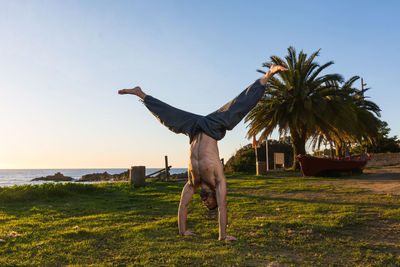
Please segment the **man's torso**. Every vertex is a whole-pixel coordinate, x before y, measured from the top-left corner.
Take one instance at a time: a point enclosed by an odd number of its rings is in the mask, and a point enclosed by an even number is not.
[[[215,189],[215,186],[219,179],[223,178],[223,167],[221,162],[219,158],[219,153],[216,140],[210,137],[204,133],[198,133],[194,138],[190,146],[189,159],[189,183],[193,185],[196,188],[201,185],[206,185],[212,189]]]

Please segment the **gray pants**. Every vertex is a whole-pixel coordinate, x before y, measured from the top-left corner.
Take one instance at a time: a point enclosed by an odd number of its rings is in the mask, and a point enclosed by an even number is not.
[[[203,132],[216,140],[221,140],[225,135],[227,130],[232,130],[244,117],[248,112],[252,110],[263,96],[265,92],[265,87],[257,80],[236,97],[232,100],[214,112],[206,116],[202,116],[184,111],[171,106],[149,95],[147,95],[143,101],[145,105],[159,121],[172,131],[176,133],[182,133],[190,137],[190,144],[197,133]]]

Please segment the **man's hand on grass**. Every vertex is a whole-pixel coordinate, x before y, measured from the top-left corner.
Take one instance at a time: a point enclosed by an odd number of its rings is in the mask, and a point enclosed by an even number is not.
[[[181,234],[184,236],[192,236],[196,234],[190,231],[186,231]]]
[[[224,238],[219,240],[224,241],[232,241],[237,240],[235,237],[231,236],[227,236]]]

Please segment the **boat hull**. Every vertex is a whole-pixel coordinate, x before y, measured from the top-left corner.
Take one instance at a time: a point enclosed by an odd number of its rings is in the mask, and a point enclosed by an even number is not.
[[[301,155],[297,156],[301,167],[301,171],[303,175],[308,176],[315,176],[336,175],[341,172],[345,172],[362,173],[362,170],[366,165],[369,159],[369,155],[362,155],[349,157],[341,159],[337,159],[321,158]]]

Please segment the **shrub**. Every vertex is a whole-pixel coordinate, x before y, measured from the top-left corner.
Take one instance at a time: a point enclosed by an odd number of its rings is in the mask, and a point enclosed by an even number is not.
[[[229,173],[238,172],[256,173],[255,151],[251,144],[249,144],[239,149],[226,163],[225,168],[225,172]],[[268,140],[268,155],[269,167],[271,170],[274,166],[274,153],[285,153],[285,166],[291,166],[293,163],[293,150],[292,145],[289,141],[283,142],[275,140]],[[258,160],[265,162],[266,160],[266,146],[264,141],[257,150]]]

